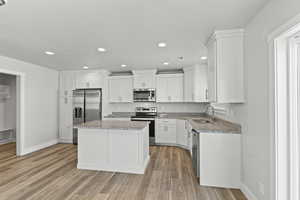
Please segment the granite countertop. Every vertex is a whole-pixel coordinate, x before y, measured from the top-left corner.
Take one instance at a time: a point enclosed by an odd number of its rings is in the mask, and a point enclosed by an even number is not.
[[[227,121],[220,118],[214,117],[212,120],[212,117],[205,113],[168,113],[164,112],[166,113],[158,113],[157,118],[158,119],[179,119],[186,120],[191,124],[192,128],[198,132],[207,133],[229,133],[240,134],[241,132],[241,126],[238,124]],[[121,112],[117,113],[117,112],[105,117],[106,118],[129,118],[135,114],[131,112]]]
[[[212,119],[208,118],[194,118],[188,120],[191,125],[193,129],[200,133],[223,133],[240,134],[241,132],[241,126],[238,124],[223,120],[223,119],[216,118]]]
[[[84,129],[107,129],[126,130],[141,130],[148,126],[149,122],[131,121],[127,121],[103,120],[96,120],[98,121],[93,121],[84,123],[79,125],[74,126],[75,128]]]
[[[238,124],[227,121],[220,118],[215,117],[213,118],[207,114],[205,113],[160,113],[157,118],[166,119],[181,119],[186,120],[191,124],[192,128],[198,132],[205,133],[227,133],[240,134],[241,132],[241,126]]]

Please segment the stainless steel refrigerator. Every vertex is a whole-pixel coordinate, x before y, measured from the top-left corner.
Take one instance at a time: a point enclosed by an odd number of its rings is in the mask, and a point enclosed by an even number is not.
[[[96,120],[101,120],[102,118],[102,93],[101,89],[78,89],[73,91],[73,125],[77,125],[83,123]],[[77,144],[78,138],[78,130],[75,128],[73,128],[73,144]]]

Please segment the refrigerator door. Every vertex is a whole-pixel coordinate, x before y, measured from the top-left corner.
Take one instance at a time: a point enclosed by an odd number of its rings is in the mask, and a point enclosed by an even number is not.
[[[101,111],[102,104],[101,100],[102,96],[101,90],[99,89],[87,89],[89,90],[85,90],[85,122],[97,120],[101,120],[102,118],[102,109]]]
[[[73,125],[78,125],[76,124],[84,123],[84,109],[85,111],[84,102],[84,90],[74,90],[73,93]]]

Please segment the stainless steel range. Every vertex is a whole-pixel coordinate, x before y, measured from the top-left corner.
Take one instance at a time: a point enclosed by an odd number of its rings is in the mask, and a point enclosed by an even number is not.
[[[157,108],[155,107],[148,107],[150,108],[142,107],[137,107],[135,111],[135,116],[133,116],[131,117],[131,121],[146,121],[150,122],[149,127],[149,141],[150,145],[155,145],[155,119],[157,116]]]

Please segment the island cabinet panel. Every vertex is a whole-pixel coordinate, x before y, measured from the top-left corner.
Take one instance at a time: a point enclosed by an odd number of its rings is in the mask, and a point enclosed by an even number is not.
[[[108,148],[108,134],[107,130],[95,129],[85,129],[85,133],[83,134],[79,134],[78,137],[78,141],[80,141],[80,143],[78,143],[78,161],[79,159],[81,163],[84,163],[87,167],[92,168],[96,166],[108,166],[109,159]]]
[[[110,150],[109,149],[110,155],[110,163],[113,165],[117,166],[122,165],[127,167],[132,168],[141,162],[141,160],[139,157],[139,132],[128,131],[124,130],[109,130]]]
[[[144,174],[148,163],[150,159],[149,152],[149,127],[147,126],[144,128],[139,130],[133,129],[116,129],[78,128],[78,162],[77,166],[79,169],[96,170],[100,170],[114,172],[132,173],[139,174]]]

